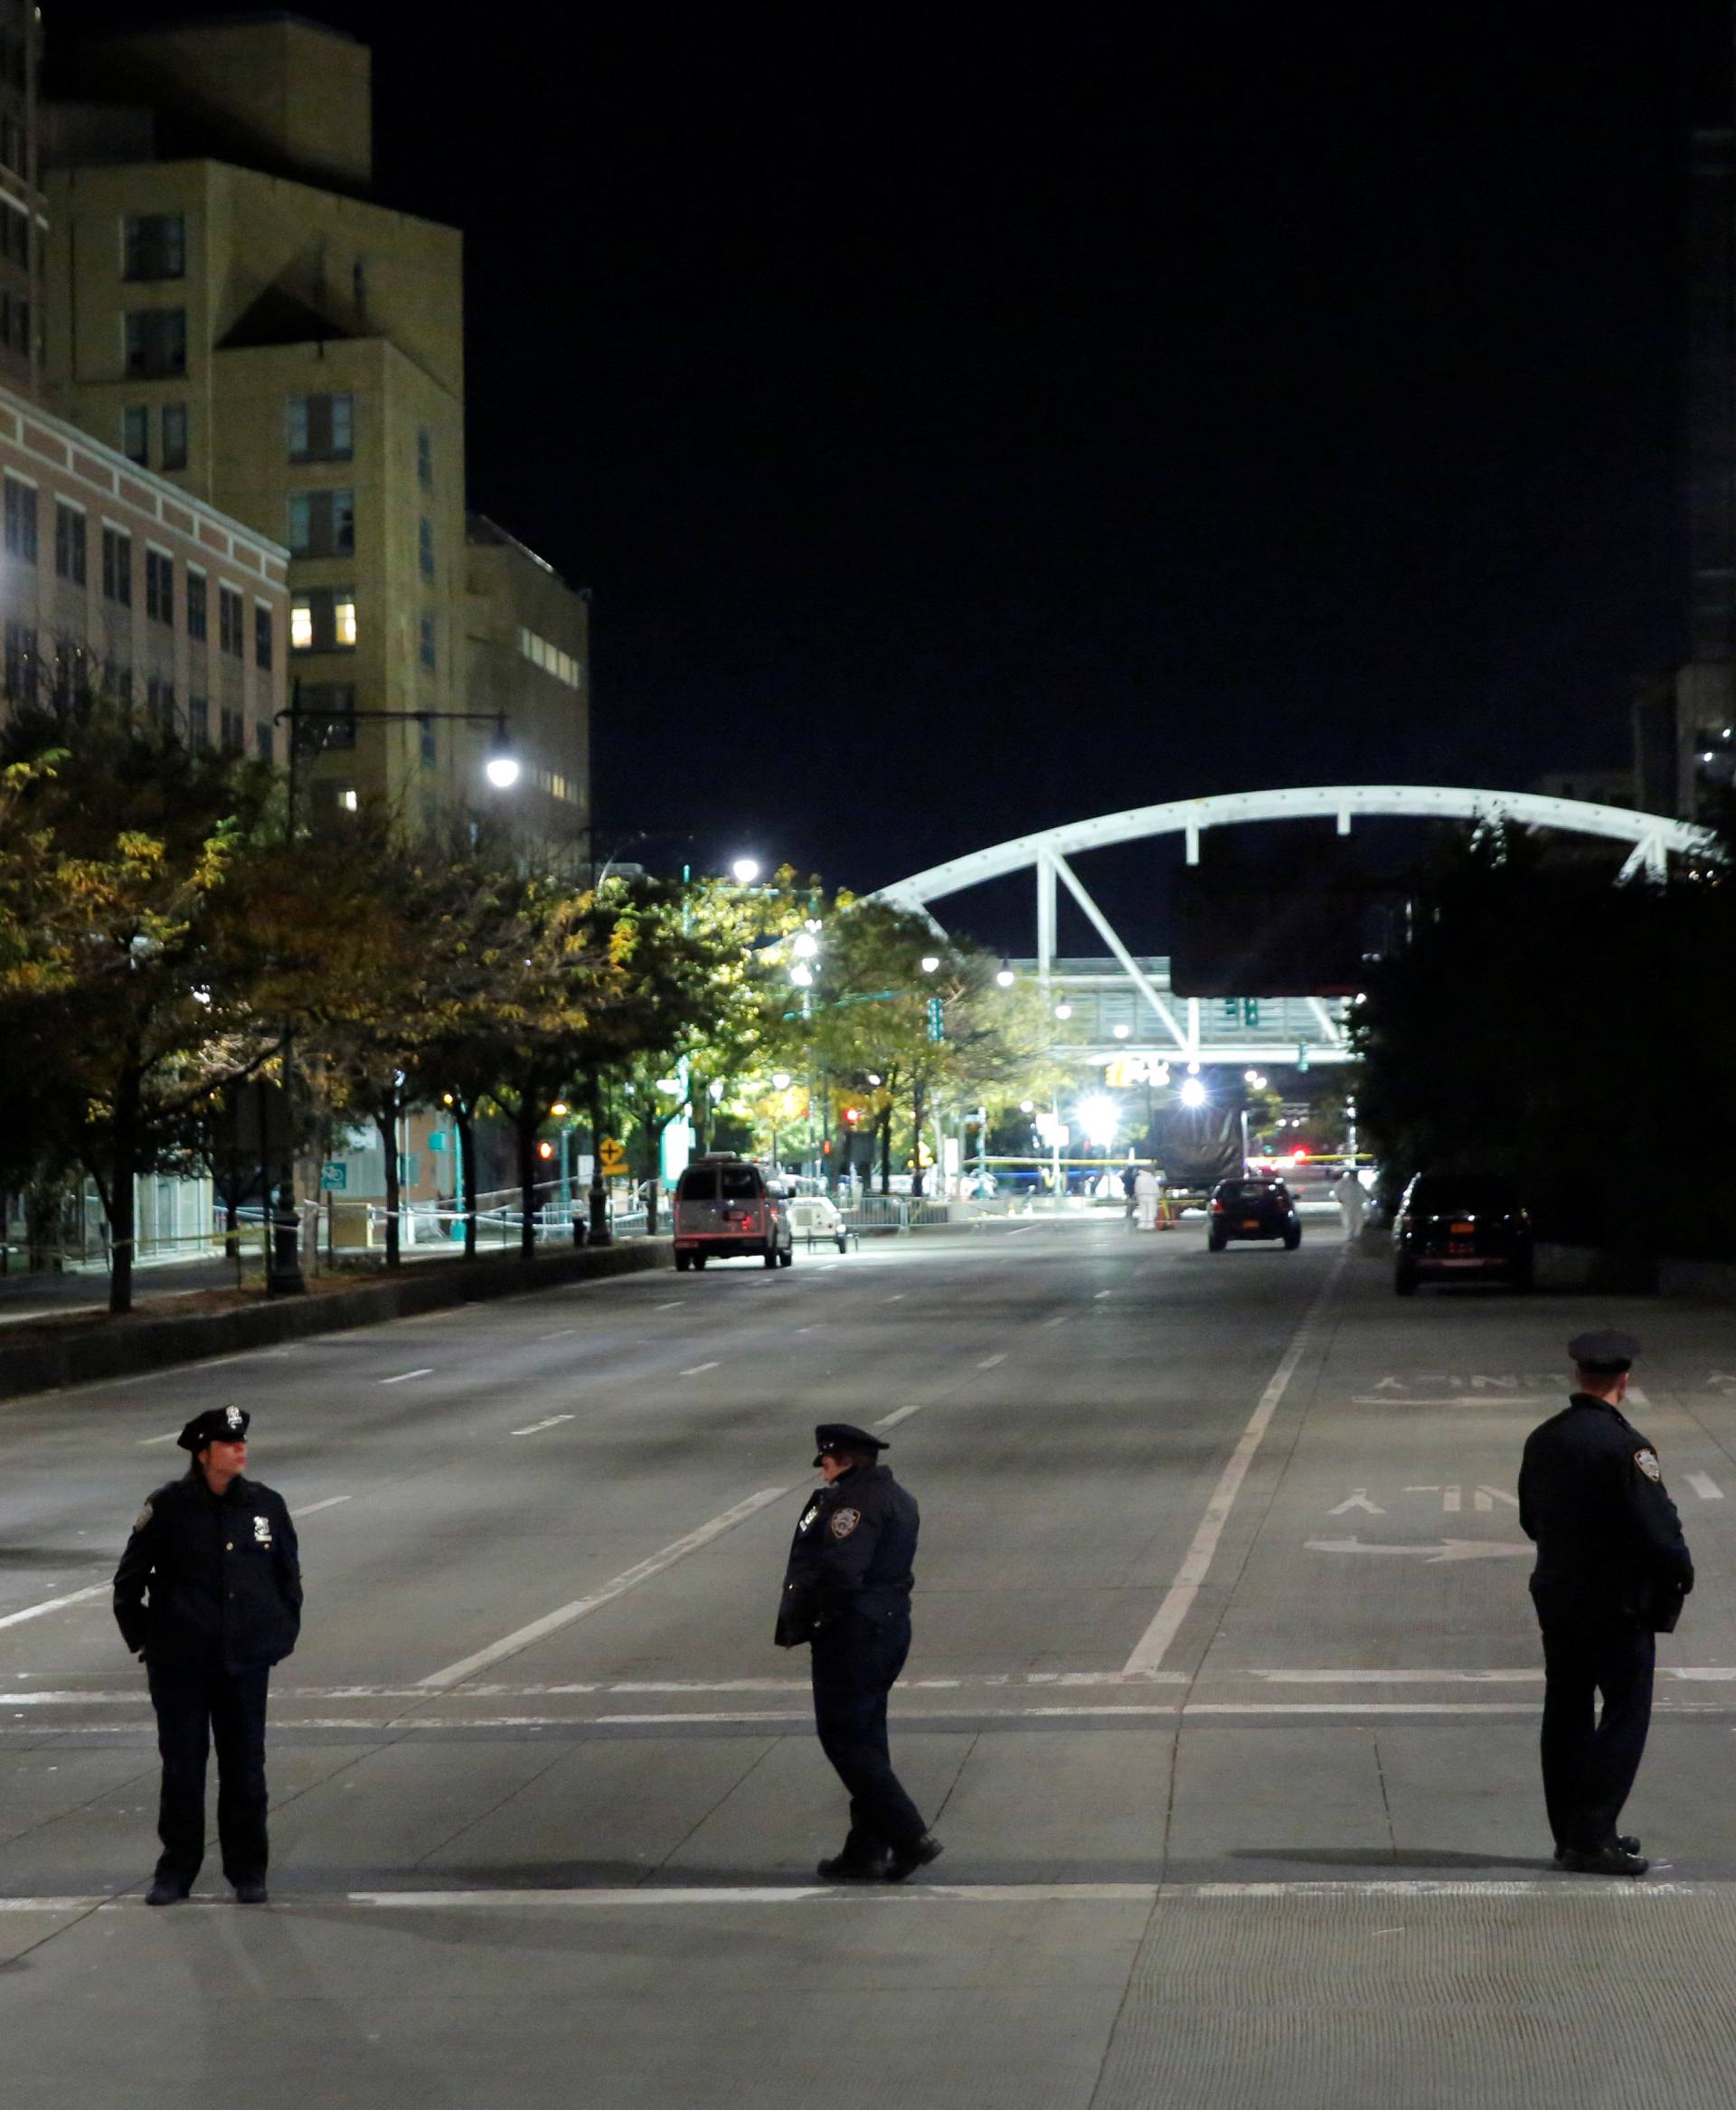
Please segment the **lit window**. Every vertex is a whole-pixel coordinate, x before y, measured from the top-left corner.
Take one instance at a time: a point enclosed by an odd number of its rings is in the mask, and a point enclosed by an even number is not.
[[[308,598],[297,596],[291,606],[291,647],[296,650],[308,650],[313,646],[314,636],[312,609]]]
[[[334,598],[334,630],[336,643],[342,646],[354,646],[356,643],[357,629],[355,603],[352,593],[340,591]]]
[[[339,803],[343,809],[351,812],[358,811],[358,795],[354,789],[345,788],[339,794]]]

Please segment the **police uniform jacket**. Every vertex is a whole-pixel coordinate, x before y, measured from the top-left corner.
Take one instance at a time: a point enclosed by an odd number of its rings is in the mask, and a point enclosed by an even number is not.
[[[855,1466],[811,1495],[797,1524],[783,1587],[777,1631],[778,1645],[793,1647],[811,1639],[822,1626],[850,1612],[889,1624],[908,1614],[920,1521],[917,1502],[883,1465]]]
[[[297,1639],[303,1596],[295,1530],[282,1497],[264,1484],[240,1475],[217,1497],[197,1470],[158,1489],[144,1505],[123,1554],[114,1579],[114,1609],[126,1645],[155,1665],[237,1672],[271,1665],[291,1653]]]
[[[1615,1406],[1590,1395],[1574,1393],[1567,1408],[1533,1431],[1525,1445],[1519,1482],[1521,1524],[1539,1550],[1530,1587],[1543,1625],[1618,1623],[1662,1632],[1672,1628],[1694,1581],[1694,1568],[1675,1504],[1664,1487],[1656,1450]]]

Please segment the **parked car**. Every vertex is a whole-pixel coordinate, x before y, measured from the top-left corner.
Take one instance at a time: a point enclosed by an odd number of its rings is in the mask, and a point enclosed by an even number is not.
[[[766,1268],[793,1264],[793,1238],[788,1204],[779,1185],[758,1165],[728,1154],[715,1154],[693,1160],[679,1178],[675,1206],[675,1261],[677,1271],[703,1267],[712,1258],[760,1258]]]
[[[1424,1173],[1413,1177],[1401,1198],[1393,1225],[1395,1289],[1400,1295],[1413,1295],[1421,1279],[1463,1277],[1505,1280],[1515,1291],[1530,1290],[1533,1276],[1533,1240],[1529,1218],[1513,1181],[1497,1175]]]
[[[1212,1190],[1208,1202],[1208,1249],[1221,1252],[1231,1240],[1282,1240],[1287,1250],[1297,1250],[1301,1239],[1301,1224],[1288,1186],[1280,1179],[1244,1177],[1221,1180]]]
[[[850,1233],[842,1215],[830,1198],[823,1193],[793,1195],[788,1200],[788,1211],[793,1237],[811,1240],[817,1238],[832,1239],[840,1253],[846,1251]]]

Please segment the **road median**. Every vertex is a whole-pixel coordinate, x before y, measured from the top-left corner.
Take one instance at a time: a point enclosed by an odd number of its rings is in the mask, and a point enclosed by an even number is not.
[[[121,1318],[54,1319],[19,1330],[26,1338],[0,1342],[0,1400],[114,1379],[452,1307],[579,1282],[671,1267],[672,1240],[654,1236],[611,1246],[540,1254],[526,1262],[514,1254],[433,1264],[292,1297],[258,1298],[222,1308],[159,1316],[147,1310]]]

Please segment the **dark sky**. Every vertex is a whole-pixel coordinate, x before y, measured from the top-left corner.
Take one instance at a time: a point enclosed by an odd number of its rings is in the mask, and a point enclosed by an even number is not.
[[[467,233],[471,497],[593,592],[597,787],[602,826],[692,826],[703,856],[747,846],[861,887],[1030,828],[1174,796],[1289,783],[1400,780],[1524,786],[1543,769],[1624,761],[1631,687],[1680,650],[1685,568],[1680,505],[1685,130],[1721,99],[1722,5],[1467,1],[1437,10],[1241,6],[1145,10],[1125,33],[1095,10],[883,12],[505,7],[456,14],[348,0],[306,8],[373,43],[381,192]],[[61,0],[49,32],[139,14],[137,0]]]

